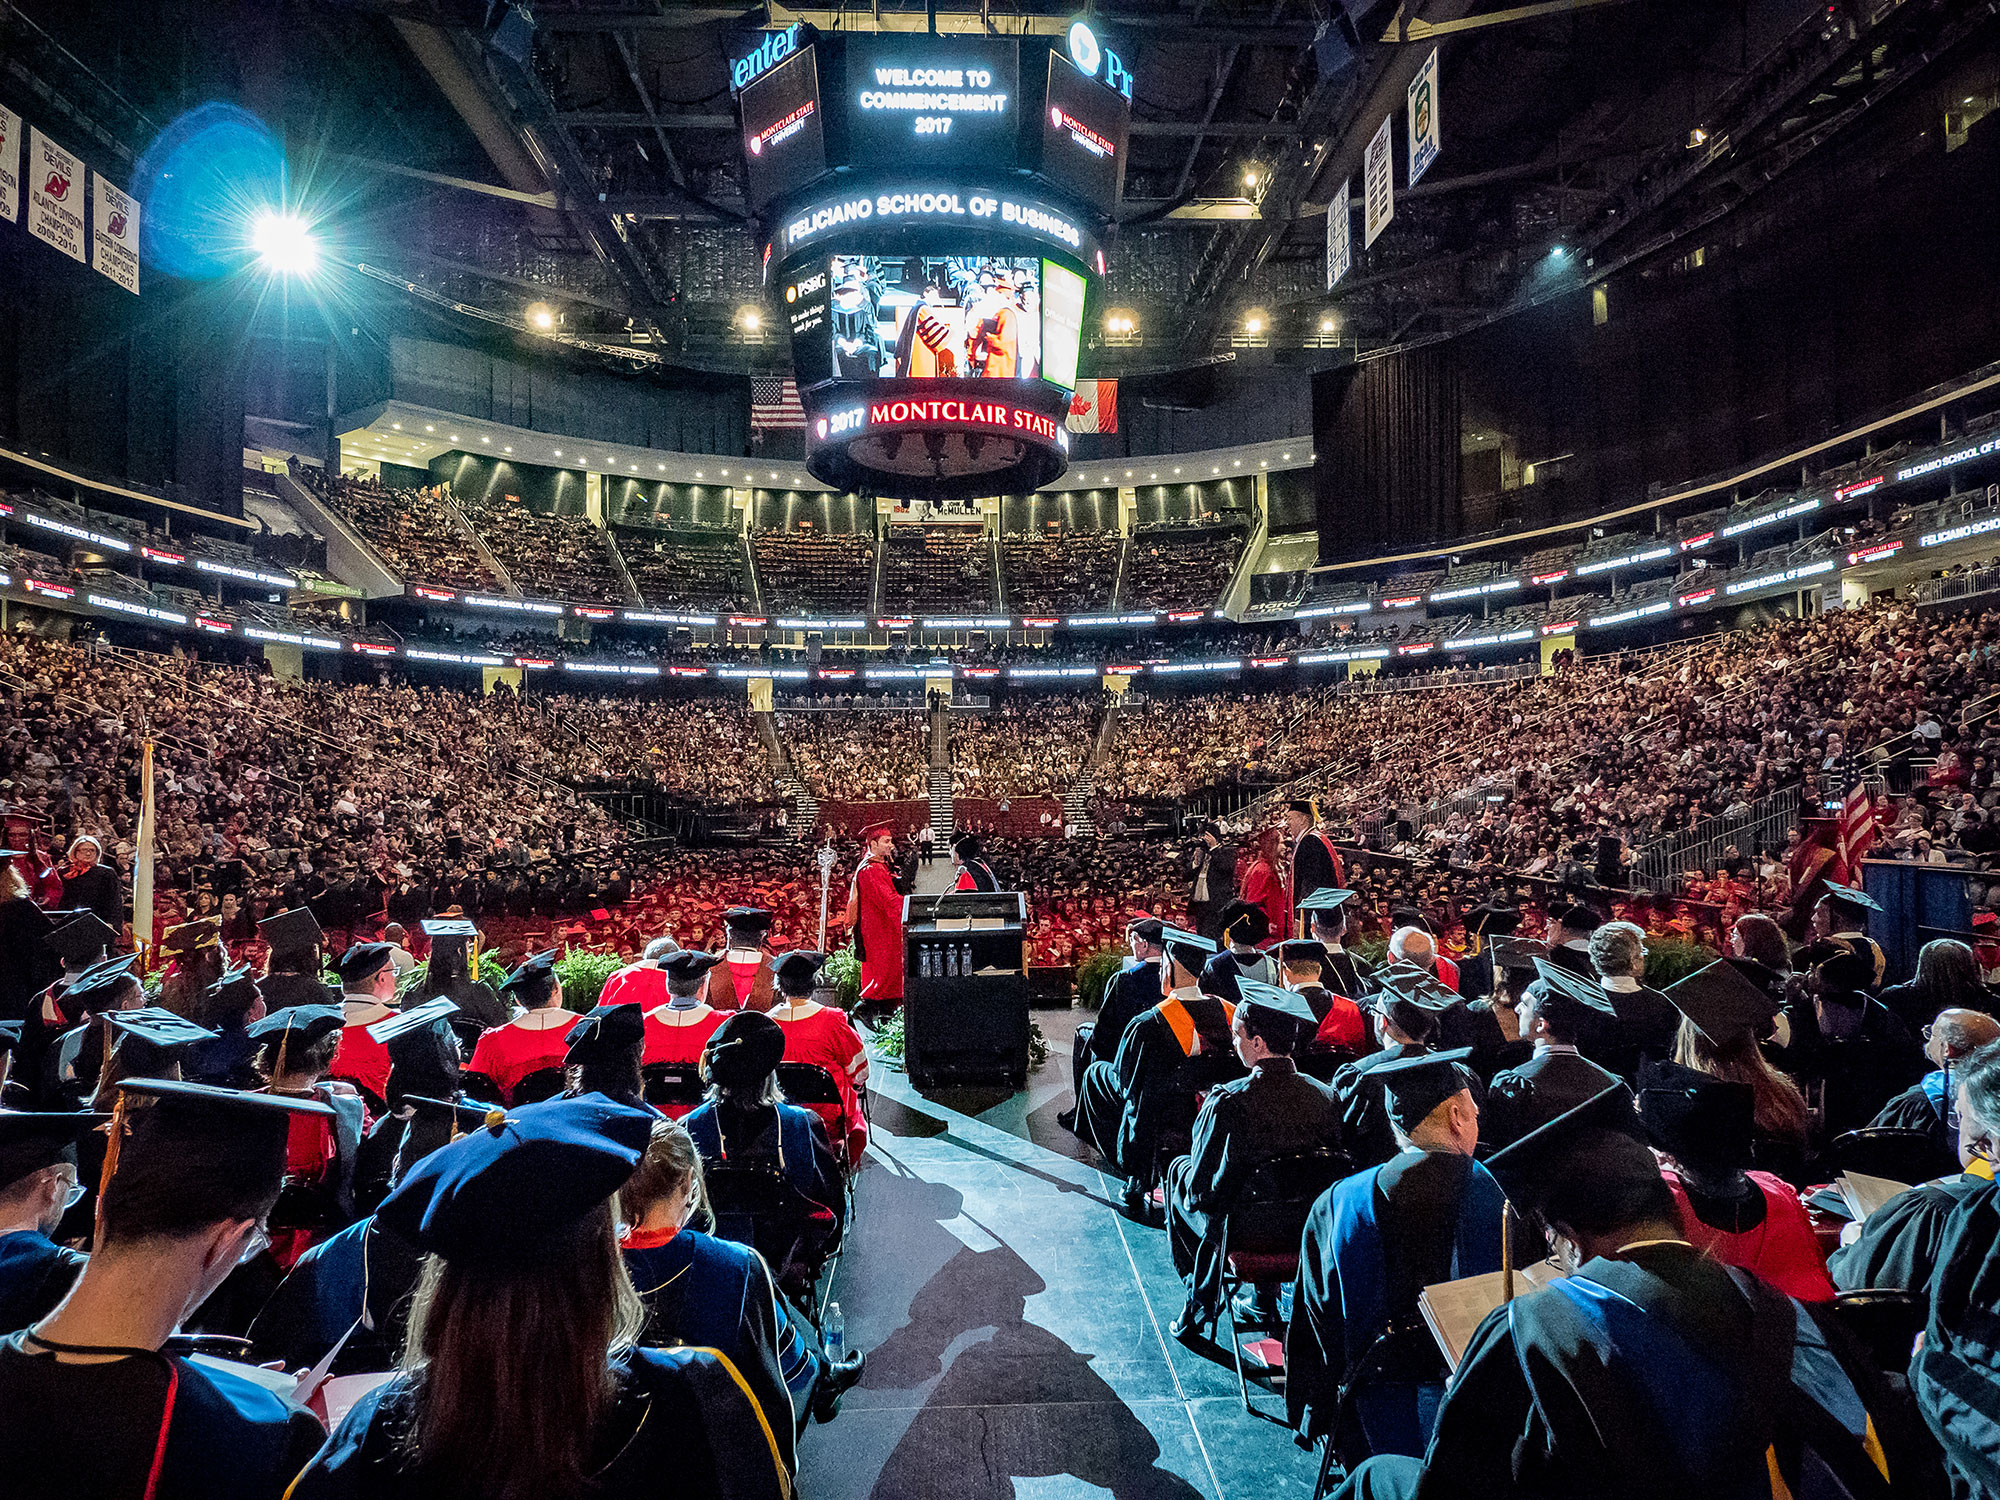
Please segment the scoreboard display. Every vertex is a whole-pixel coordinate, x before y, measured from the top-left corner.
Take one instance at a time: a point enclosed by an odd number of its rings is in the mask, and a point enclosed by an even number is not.
[[[766,285],[780,301],[807,426],[807,469],[842,489],[911,498],[950,499],[1032,490],[1060,475],[1068,461],[1067,405],[1078,378],[1088,300],[1106,265],[1100,236],[1122,193],[1130,115],[1130,74],[1079,22],[1064,49],[1045,40],[880,33],[817,34],[800,25],[746,39],[730,70],[740,109],[747,197],[761,222]]]

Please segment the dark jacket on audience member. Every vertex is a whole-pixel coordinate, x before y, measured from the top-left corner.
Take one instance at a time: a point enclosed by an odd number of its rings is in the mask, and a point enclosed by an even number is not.
[[[1480,1144],[1494,1151],[1500,1150],[1562,1114],[1582,1104],[1619,1080],[1614,1075],[1581,1055],[1574,1047],[1546,1048],[1519,1066],[1494,1075],[1480,1119]]]

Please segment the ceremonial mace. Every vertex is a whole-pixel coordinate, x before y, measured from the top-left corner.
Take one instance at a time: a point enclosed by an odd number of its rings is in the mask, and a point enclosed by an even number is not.
[[[819,926],[819,948],[823,953],[826,949],[826,933],[831,872],[838,861],[830,841],[822,845],[816,856],[816,861],[822,877],[822,890]]]

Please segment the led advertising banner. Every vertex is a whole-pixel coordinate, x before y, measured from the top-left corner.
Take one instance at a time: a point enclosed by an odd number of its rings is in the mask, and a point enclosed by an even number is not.
[[[1051,261],[1044,261],[1042,294],[1043,320],[1041,377],[1065,390],[1076,386],[1087,286],[1083,277]]]
[[[850,160],[858,166],[907,165],[913,167],[960,165],[1004,170],[1016,165],[1019,153],[1019,46],[1015,41],[964,37],[938,38],[855,33],[845,37],[845,102]]]
[[[1058,52],[1049,53],[1045,106],[1041,124],[1040,175],[1104,214],[1115,212],[1125,171],[1130,105],[1124,95],[1092,80]]]
[[[745,86],[740,96],[748,200],[754,211],[776,198],[795,192],[826,172],[828,166],[815,48],[808,45]]]
[[[842,255],[831,258],[831,278],[834,288],[833,372],[841,379],[944,378],[1029,379],[1041,375],[1041,259],[1032,257]]]
[[[813,263],[793,271],[783,288],[782,295],[791,345],[796,383],[802,387],[829,379],[834,375],[833,340],[830,330],[830,277],[825,263]]]

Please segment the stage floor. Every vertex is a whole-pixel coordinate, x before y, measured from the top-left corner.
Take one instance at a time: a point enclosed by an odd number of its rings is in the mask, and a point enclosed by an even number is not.
[[[1040,1010],[1034,1014],[1050,1042],[1050,1062],[1032,1075],[1025,1095],[958,1088],[927,1100],[886,1064],[874,1063],[873,1140],[856,1187],[855,1220],[835,1282],[850,1345],[868,1350],[868,1369],[832,1426],[810,1425],[801,1447],[801,1493],[808,1500],[1061,1500],[1111,1494],[1130,1500],[1232,1500],[1310,1494],[1316,1463],[1280,1424],[1243,1413],[1231,1367],[1185,1350],[1166,1333],[1184,1300],[1162,1229],[1130,1224],[1117,1210],[1117,1184],[1087,1164],[1092,1153],[1054,1122],[1069,1102],[1069,1044],[1081,1012]],[[1265,1411],[1282,1411],[1282,1399],[1252,1387]]]

